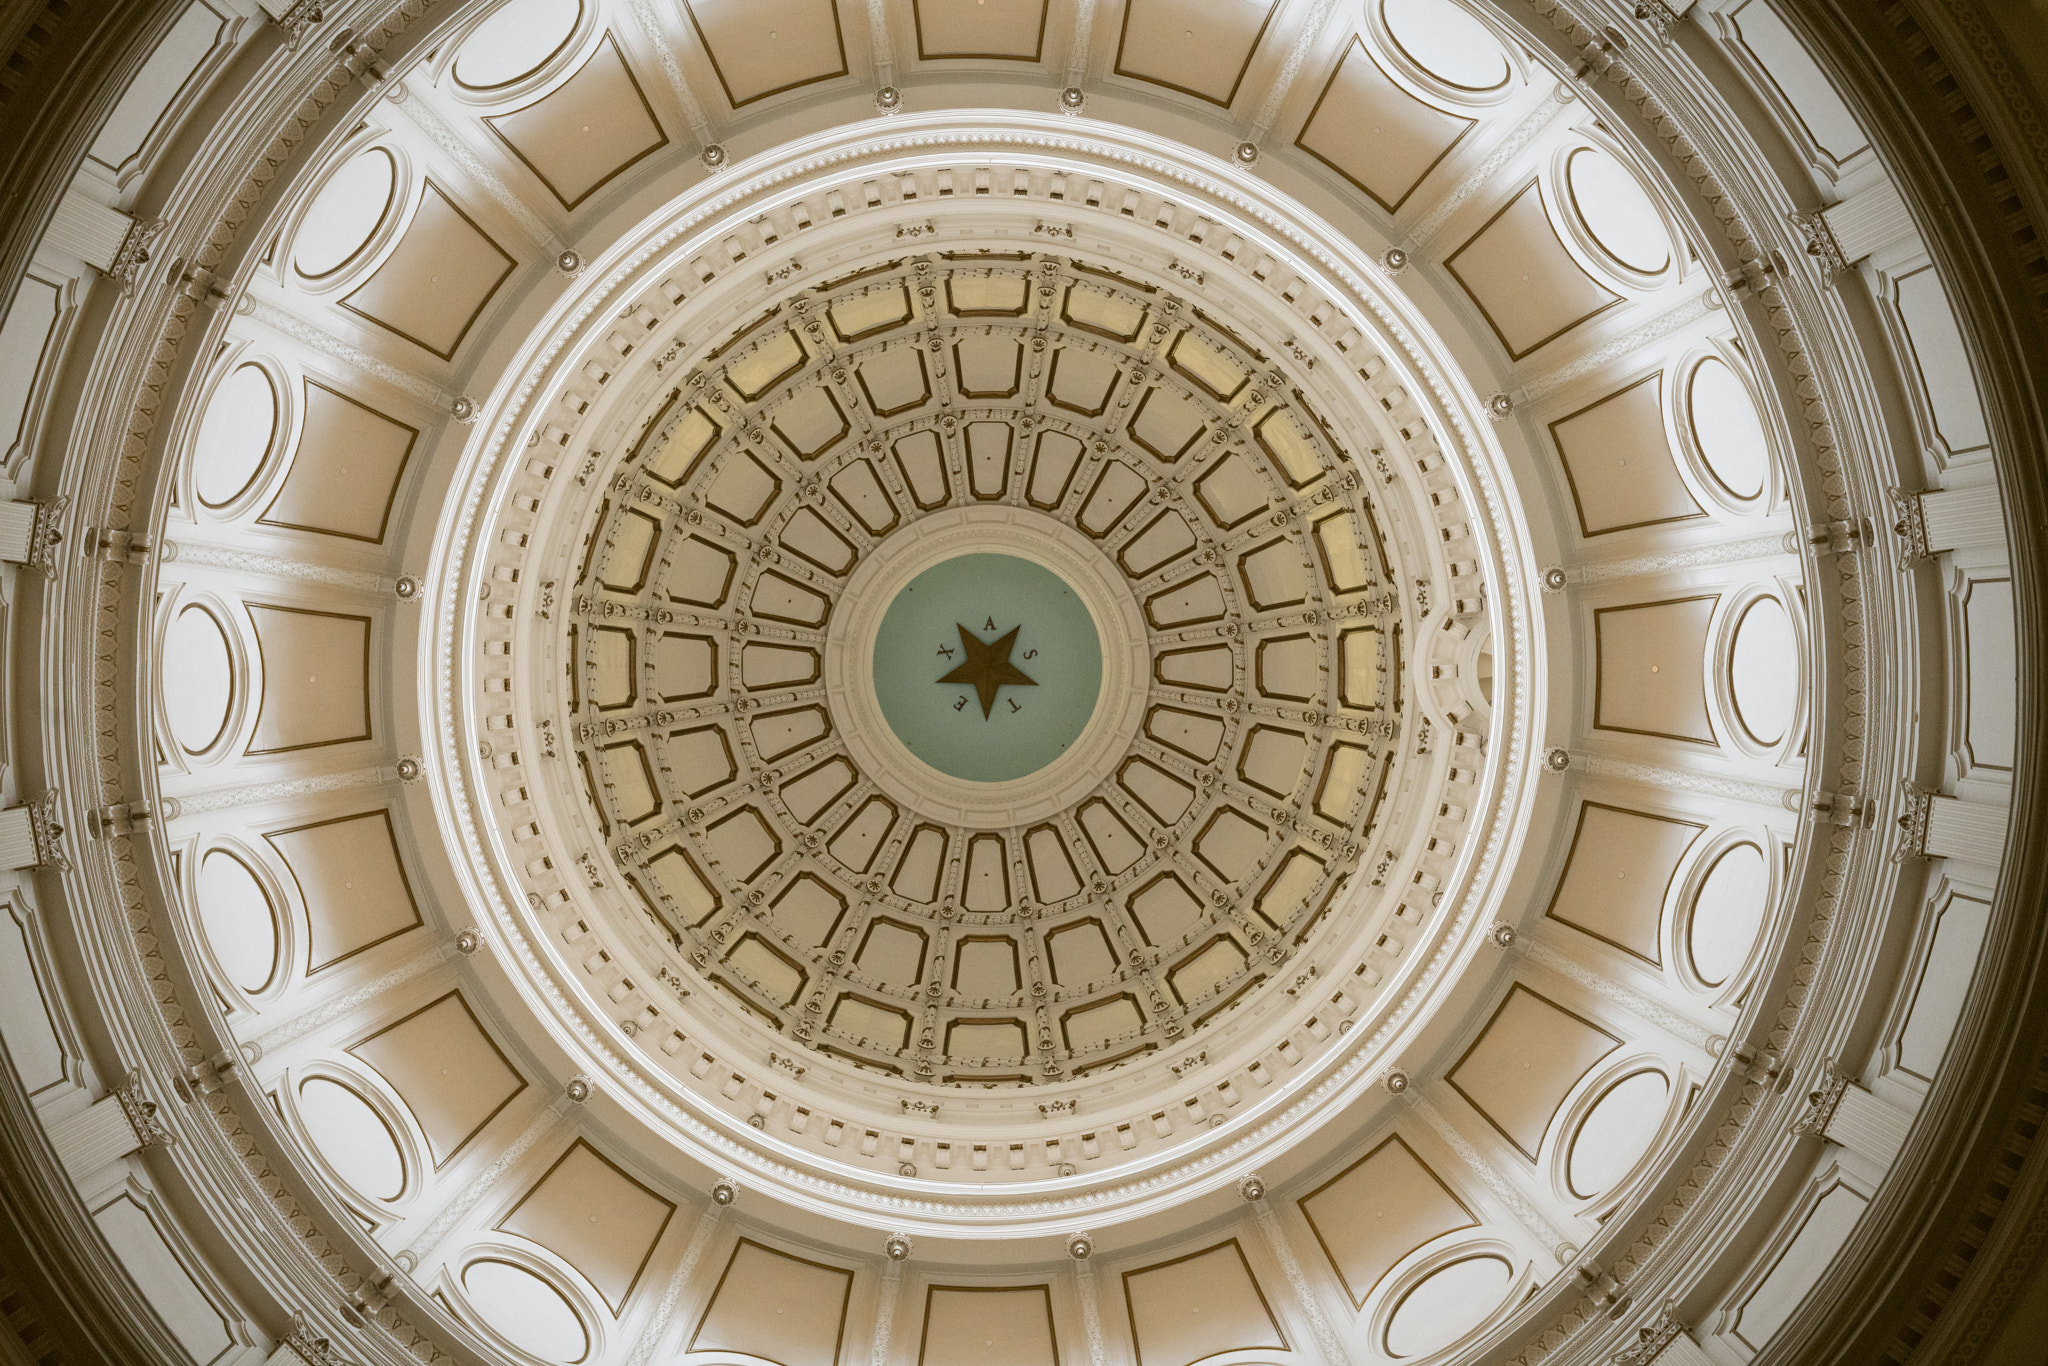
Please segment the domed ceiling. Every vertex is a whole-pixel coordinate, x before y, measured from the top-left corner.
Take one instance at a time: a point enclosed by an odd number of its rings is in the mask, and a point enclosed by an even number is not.
[[[337,1290],[288,1350],[382,1360],[1108,1363],[1593,1359],[1650,1340],[1746,1362],[1794,1317],[1876,1193],[1959,1021],[2014,763],[2012,708],[1967,683],[2012,654],[2012,583],[1962,502],[1899,513],[1921,556],[1979,546],[1950,567],[1967,616],[1947,793],[1905,788],[1906,644],[1864,631],[1917,613],[1872,549],[1888,423],[1924,436],[1933,478],[1989,459],[1938,346],[1956,327],[1901,208],[1841,220],[1896,319],[1890,334],[1829,312],[1751,153],[1687,130],[1743,126],[1691,76],[1667,110],[1620,63],[1677,83],[1662,4],[1602,33],[1442,1],[1064,0],[514,0],[278,16],[264,80],[329,78],[231,211],[141,272],[191,332],[154,458],[98,490],[127,511],[92,523],[106,601],[64,610],[135,615],[133,651],[107,654],[77,763],[132,724],[151,753],[135,788],[109,774],[76,875],[130,905],[129,998],[162,1005],[165,1027],[116,1031],[205,1131],[158,1155]],[[1899,203],[1881,167],[1796,86],[1829,193]],[[1741,53],[1804,51],[1764,4],[1704,4],[1694,19]],[[270,1349],[247,1319],[176,1329],[194,1360]],[[220,123],[220,165],[257,164],[254,118]]]

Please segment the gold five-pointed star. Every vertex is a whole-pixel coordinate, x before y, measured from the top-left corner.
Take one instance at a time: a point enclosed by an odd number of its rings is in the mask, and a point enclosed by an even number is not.
[[[968,684],[974,687],[986,720],[990,715],[1001,685],[1035,686],[1035,681],[1009,662],[1009,657],[1021,627],[1015,627],[992,643],[982,642],[962,624],[955,622],[965,654],[964,662],[940,679],[940,683]]]

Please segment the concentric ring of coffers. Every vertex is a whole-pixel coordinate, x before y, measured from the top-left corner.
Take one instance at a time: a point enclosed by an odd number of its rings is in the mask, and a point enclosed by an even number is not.
[[[1147,174],[1080,163],[1059,138],[1038,163],[1013,147],[796,185],[765,168],[751,193],[774,186],[772,201],[728,191],[729,218],[661,229],[664,255],[628,242],[635,264],[606,276],[596,299],[565,302],[566,335],[493,419],[498,433],[474,475],[490,502],[462,543],[482,553],[452,571],[445,619],[461,624],[471,690],[447,716],[458,828],[522,986],[568,1042],[616,1081],[656,1127],[721,1164],[770,1155],[770,1183],[800,1203],[895,1199],[901,1173],[941,1183],[902,1200],[906,1217],[974,1217],[1002,1187],[1079,1176],[1082,1206],[1158,1200],[1158,1185],[1115,1183],[1173,1163],[1222,1181],[1253,1138],[1289,1143],[1369,1082],[1368,1059],[1397,1041],[1428,983],[1445,980],[1456,956],[1432,949],[1447,934],[1462,940],[1498,894],[1487,879],[1505,847],[1475,832],[1502,819],[1501,767],[1522,750],[1489,738],[1490,702],[1457,662],[1498,630],[1526,587],[1505,578],[1494,538],[1514,525],[1446,369],[1419,339],[1429,333],[1401,301],[1383,299],[1376,268],[1281,221],[1253,226],[1227,202],[1204,201],[1214,175],[1146,148]],[[1265,634],[1306,634],[1317,650],[1317,690],[1243,701],[1209,761],[1170,755],[1155,739],[1160,791],[1173,778],[1200,796],[1178,822],[1131,819],[1138,799],[1111,779],[1100,790],[1140,854],[1125,869],[1176,857],[1151,847],[1178,825],[1194,838],[1233,792],[1237,816],[1258,829],[1234,889],[1223,880],[1187,911],[1245,954],[1177,999],[1164,970],[1191,967],[1209,943],[1190,928],[1139,963],[1100,953],[1073,1006],[1121,996],[1130,1027],[1089,1037],[1048,1008],[1061,1003],[1042,942],[1034,942],[1046,898],[1029,888],[1025,831],[939,830],[953,870],[916,903],[894,886],[918,831],[912,813],[898,811],[861,883],[836,886],[834,839],[867,799],[828,787],[831,825],[781,813],[792,770],[754,741],[754,714],[722,711],[709,721],[680,714],[748,696],[745,650],[806,648],[802,633],[821,634],[835,578],[829,549],[815,562],[783,550],[777,533],[807,508],[802,525],[857,551],[885,533],[891,516],[925,515],[897,446],[922,432],[948,482],[923,490],[933,509],[977,503],[963,429],[976,415],[1010,431],[1008,484],[1021,504],[1036,474],[1062,473],[1026,443],[1061,429],[1082,449],[1068,488],[1040,494],[1079,523],[1107,468],[1158,466],[1126,517],[1132,535],[1172,506],[1216,544],[1210,584]],[[1246,743],[1261,725],[1303,735],[1325,767],[1341,741],[1386,761],[1337,701],[1343,628],[1373,624],[1386,667],[1424,679],[1406,693],[1385,797],[1283,832],[1297,795],[1274,798],[1238,773]],[[966,395],[921,416],[978,340],[1006,336],[1040,366],[1035,383],[1051,384],[1061,337],[1075,356],[1115,357],[1088,414]],[[1251,902],[1298,843],[1291,876],[1331,871],[1346,823],[1364,825],[1375,801],[1386,817],[1340,896],[1264,924]],[[698,539],[715,588],[752,591],[772,571],[787,607],[811,593],[813,619],[780,620],[668,599],[665,547]],[[927,308],[916,271],[933,276],[932,304],[949,312],[933,350],[836,335],[859,331],[819,302],[816,286],[866,300],[890,326],[915,336],[904,295]],[[720,726],[723,738],[702,752],[737,771],[726,794],[667,787],[660,756],[669,732]],[[1042,353],[1033,314],[960,319],[936,282],[954,276],[988,290],[1008,272],[1047,302]],[[1261,660],[1231,641],[1229,610],[1206,621],[1160,614],[1157,629],[1217,667],[1228,652],[1234,685],[1252,691]],[[925,975],[902,985],[864,974],[848,925],[923,932]],[[958,894],[975,835],[997,835],[1013,901],[971,912]],[[1490,706],[1526,727],[1526,617],[1506,623]],[[1318,586],[1329,571],[1315,523],[1334,514],[1352,521],[1367,583],[1350,592]],[[832,334],[832,350],[897,365],[912,405],[892,418],[867,392],[891,378],[815,360],[797,339]],[[1163,707],[1214,718],[1221,675],[1173,663],[1151,686]],[[968,995],[949,984],[954,972],[999,972],[1004,950],[958,952],[976,932],[1010,937],[1023,991]],[[1073,874],[1113,946],[1132,879],[1077,860]],[[1169,429],[1145,423],[1147,453],[1128,431],[1147,392],[1188,399],[1201,430],[1164,445]],[[1077,284],[1099,310],[1120,299],[1133,312],[1113,336],[1055,316]],[[796,887],[816,906],[809,944],[783,938],[797,911],[770,899]],[[1268,573],[1299,575],[1308,597],[1251,599]],[[932,206],[912,233],[872,185]],[[864,525],[852,482],[832,481],[850,469],[888,499]],[[1149,594],[1181,580],[1173,565],[1132,561]],[[777,711],[799,712],[810,664],[771,685],[785,690]],[[1213,357],[1238,356],[1236,378],[1178,346],[1192,328]],[[1191,1043],[1180,1000],[1219,1007]],[[781,1030],[803,1020],[836,1054],[805,1048]],[[802,260],[772,243],[817,228]],[[1292,647],[1267,651],[1268,674],[1279,684]],[[1013,359],[1003,382],[1023,384],[1033,361]],[[706,500],[686,505],[680,485],[701,478]],[[1077,819],[1058,855],[1088,846]],[[947,935],[944,979],[933,978],[941,930]],[[639,805],[612,810],[623,778]],[[1116,1043],[1154,1045],[1115,1062]],[[1302,794],[1323,776],[1303,759]],[[1048,930],[1081,920],[1081,899]],[[645,757],[605,750],[638,739]],[[1265,551],[1249,582],[1240,558]],[[1198,890],[1206,884],[1176,865],[1171,872]],[[1043,218],[1048,201],[1064,216],[1057,228]],[[931,1014],[930,986],[939,985],[940,1014]]]
[[[1306,402],[1177,298],[1050,255],[1016,259],[971,252],[921,257],[808,289],[667,394],[652,424],[621,460],[566,627],[579,651],[576,744],[625,880],[709,982],[811,1046],[902,1075],[952,1084],[1080,1079],[1194,1038],[1281,970],[1347,888],[1403,755],[1394,572],[1357,472],[1344,466]],[[824,687],[841,621],[882,605],[841,596],[866,566],[918,559],[935,520],[957,543],[1041,554],[1083,583],[1090,554],[1113,569],[1146,637],[1106,685],[1113,740],[1048,768],[1056,778],[1081,769],[1044,802],[1026,777],[963,811],[944,775],[893,766],[858,678]],[[1018,519],[1046,524],[1018,539],[1000,534]]]

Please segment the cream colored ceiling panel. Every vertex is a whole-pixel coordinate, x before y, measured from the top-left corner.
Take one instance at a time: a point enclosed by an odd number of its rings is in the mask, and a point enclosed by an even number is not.
[[[1049,0],[911,0],[920,59],[973,58],[1037,61],[1042,58]]]
[[[360,616],[253,604],[248,610],[257,638],[262,677],[258,716],[247,752],[251,754],[274,754],[370,739],[371,731],[369,688],[371,618]]]
[[[1478,122],[1427,103],[1394,83],[1359,38],[1354,38],[1324,87],[1295,144],[1330,166],[1390,214],[1399,211],[1420,183]]]
[[[919,1351],[919,1366],[1059,1366],[1049,1286],[1002,1287],[933,1285],[929,1287]]]
[[[1218,935],[1165,972],[1167,982],[1177,1001],[1183,1006],[1192,1005],[1212,995],[1244,971],[1249,961],[1245,952],[1231,935]]]
[[[1082,985],[1111,977],[1117,969],[1117,958],[1099,921],[1092,918],[1064,925],[1044,936],[1053,982],[1069,986]]]
[[[188,754],[199,755],[213,748],[229,728],[239,690],[236,654],[220,618],[207,607],[193,602],[181,608],[164,633],[159,671],[159,686],[171,739]]]
[[[874,1047],[888,1053],[907,1047],[912,1020],[908,1013],[898,1008],[845,993],[835,1002],[827,1018],[827,1026],[856,1047]]]
[[[598,710],[613,710],[630,705],[637,699],[638,670],[637,666],[638,638],[633,632],[616,627],[593,626],[590,630],[590,701]]]
[[[1193,850],[1198,860],[1226,884],[1235,884],[1253,876],[1266,849],[1271,830],[1267,825],[1231,807],[1223,807],[1214,812],[1194,839]]]
[[[664,766],[674,774],[686,795],[695,798],[715,790],[734,779],[738,771],[731,740],[722,726],[711,724],[673,732],[666,739],[663,746]]]
[[[388,1123],[357,1089],[325,1076],[313,1076],[299,1083],[296,1106],[314,1148],[353,1192],[376,1200],[394,1200],[404,1193],[407,1183],[405,1153]]]
[[[1594,1064],[1623,1043],[1621,1039],[1518,982],[1510,990],[1470,1048],[1446,1074],[1446,1081],[1518,1151],[1533,1162],[1554,1114],[1577,1083]]]
[[[1358,1161],[1299,1200],[1301,1211],[1355,1307],[1362,1307],[1387,1272],[1413,1252],[1450,1232],[1477,1226],[1477,1218],[1441,1177],[1397,1135],[1382,1141]]]
[[[839,928],[849,905],[847,898],[813,874],[806,872],[791,880],[770,905],[775,922],[801,942],[817,946],[827,944]]]
[[[661,529],[660,521],[648,513],[635,509],[626,509],[615,524],[599,570],[599,583],[612,591],[635,595],[645,587],[652,567],[656,545]]]
[[[1127,0],[1115,66],[1116,74],[1152,82],[1226,107],[1232,103],[1277,5],[1275,0]]]
[[[920,406],[931,397],[930,382],[922,351],[914,347],[900,346],[881,351],[861,363],[855,372],[864,397],[870,409],[878,416],[892,416]]]
[[[1705,826],[1591,802],[1583,803],[1563,874],[1546,914],[1654,965],[1662,965],[1661,931],[1665,901],[1680,862]]]
[[[871,868],[882,843],[894,826],[897,816],[895,806],[883,797],[870,796],[837,830],[827,844],[828,852],[851,871],[864,874]]]
[[[401,482],[419,434],[418,429],[310,378],[304,385],[304,412],[299,439],[281,487],[258,519],[263,524],[328,534],[375,543],[384,541]]]
[[[944,1049],[948,1055],[970,1063],[993,1064],[1019,1064],[1028,1052],[1027,1033],[1022,1023],[1013,1017],[996,1020],[958,1019],[948,1022],[944,1039]]]
[[[1670,1103],[1670,1081],[1661,1071],[1648,1069],[1628,1075],[1605,1090],[1586,1113],[1570,1138],[1566,1160],[1567,1185],[1574,1195],[1590,1199],[1605,1193],[1626,1178],[1652,1145]]]
[[[352,1045],[348,1051],[381,1074],[410,1109],[425,1134],[437,1167],[444,1164],[525,1088],[525,1081],[487,1034],[459,992],[452,992]]]
[[[966,864],[961,877],[960,895],[964,908],[977,913],[993,913],[1006,909],[1010,905],[1011,895],[1006,844],[1001,834],[982,833],[969,838]]]
[[[1140,887],[1126,901],[1132,921],[1147,944],[1157,947],[1175,944],[1183,940],[1195,926],[1201,923],[1205,913],[1201,899],[1176,873],[1161,873]]]
[[[617,1313],[640,1277],[676,1207],[579,1139],[523,1194],[496,1227],[546,1246],[581,1273]]]
[[[528,1268],[499,1258],[480,1258],[465,1265],[460,1278],[464,1298],[489,1330],[525,1355],[545,1362],[579,1363],[588,1358],[591,1344],[590,1332],[582,1317],[557,1287]]]
[[[649,649],[653,691],[665,704],[709,696],[716,692],[719,675],[717,642],[707,637],[667,631],[654,639]],[[756,719],[756,732],[768,718]]]
[[[308,973],[315,972],[423,923],[401,860],[389,811],[379,810],[268,833],[265,838],[281,854],[298,886],[308,922]]]
[[[1502,1256],[1483,1255],[1452,1260],[1419,1280],[1402,1295],[1387,1321],[1382,1343],[1388,1355],[1399,1359],[1435,1356],[1473,1332],[1506,1297],[1514,1284],[1514,1269]]]
[[[574,209],[616,176],[668,143],[667,137],[612,35],[608,34],[574,75],[539,101],[513,112],[488,117],[483,121],[566,209]]]
[[[1134,1037],[1145,1028],[1145,1017],[1129,995],[1121,995],[1063,1013],[1061,1020],[1062,1032],[1066,1047],[1072,1052],[1096,1050]]]
[[[886,918],[877,918],[868,925],[853,959],[865,978],[887,985],[914,986],[922,979],[928,940],[923,930]]]
[[[195,495],[203,507],[220,509],[235,502],[256,481],[275,443],[281,416],[277,388],[264,366],[246,362],[238,366],[219,382],[210,398],[191,457]]]
[[[1571,153],[1565,164],[1564,183],[1572,209],[1596,246],[1624,270],[1653,277],[1668,268],[1672,259],[1671,240],[1661,214],[1633,172],[1605,149],[1584,146]]]
[[[429,182],[412,219],[394,247],[365,282],[341,300],[341,307],[398,335],[442,359],[450,359],[517,262],[435,185]]]
[[[1154,658],[1154,677],[1159,682],[1167,685],[1219,693],[1228,691],[1235,676],[1233,653],[1228,645],[1208,645],[1159,652]]]
[[[1034,894],[1040,902],[1051,904],[1066,899],[1079,891],[1081,881],[1065,842],[1051,826],[1041,825],[1027,832],[1025,839],[1026,857]]]
[[[1729,634],[1727,649],[1727,686],[1736,724],[1751,744],[1766,750],[1784,741],[1800,708],[1801,652],[1797,633],[1782,601],[1773,595],[1760,595],[1742,607]]]
[[[1616,531],[1700,518],[1706,515],[1683,482],[1667,435],[1662,372],[1643,378],[1548,425],[1563,464],[1581,533],[1589,537]]]
[[[573,35],[582,12],[581,0],[511,0],[498,8],[463,40],[452,70],[457,83],[474,90],[489,90],[509,85],[537,72],[561,51]]]
[[[1286,1351],[1290,1348],[1237,1241],[1232,1239],[1200,1252],[1123,1274],[1124,1287],[1138,1366],[1184,1366],[1221,1353],[1265,1348]]]
[[[742,882],[750,880],[781,854],[781,840],[765,817],[750,804],[707,826],[706,836],[721,869],[728,878]]]
[[[1686,378],[1685,409],[1690,435],[1710,476],[1731,499],[1745,501],[1760,497],[1767,488],[1771,462],[1769,441],[1749,389],[1724,360],[1711,356],[1701,361]]]
[[[949,984],[954,991],[971,998],[1001,997],[1014,995],[1022,989],[1023,976],[1016,941],[1008,935],[963,936],[956,944],[953,971]]]
[[[1705,653],[1708,628],[1719,597],[1703,595],[1679,599],[1595,610],[1594,617],[1596,672],[1594,727],[1708,745],[1717,744],[1709,717],[1705,675]]]
[[[722,906],[723,899],[705,872],[688,852],[677,844],[649,856],[646,866],[655,886],[676,904],[688,925],[700,925]]]
[[[761,935],[751,932],[740,937],[726,956],[727,964],[771,1000],[782,1005],[794,1004],[807,982],[808,976],[788,955]]]
[[[993,500],[1008,492],[1011,475],[1011,458],[1014,445],[1014,431],[1007,422],[977,422],[969,424],[965,430],[970,491],[976,498]]]
[[[848,67],[837,8],[832,0],[687,0],[684,5],[728,101],[735,108],[789,89],[847,74]]]
[[[198,919],[214,959],[231,984],[248,993],[262,992],[276,977],[282,943],[277,908],[264,881],[236,854],[218,848],[202,855],[196,889]]]
[[[1590,276],[1565,247],[1547,213],[1535,181],[1510,199],[1483,227],[1445,259],[1445,267],[1468,294],[1511,359],[1518,360],[1619,303],[1623,298]]]
[[[1730,846],[1717,855],[1698,884],[1685,913],[1685,943],[1691,972],[1703,985],[1719,988],[1747,962],[1769,906],[1770,870],[1760,845],[1746,841]]]
[[[1249,459],[1232,452],[1196,480],[1194,488],[1196,499],[1221,530],[1232,529],[1267,509],[1271,500],[1271,488]]]
[[[1966,682],[1962,746],[1970,768],[2010,773],[2017,751],[2017,698],[2020,670],[2013,581],[2007,576],[1970,576],[1959,591]],[[1745,725],[1749,724],[1749,708],[1741,712]],[[1738,633],[1735,647],[1740,650],[1742,638]]]
[[[1478,94],[1499,90],[1513,75],[1507,56],[1493,34],[1453,0],[1378,0],[1379,15],[1394,45],[1409,61],[1449,87]]]
[[[1086,803],[1076,811],[1076,820],[1097,863],[1107,872],[1118,874],[1135,865],[1145,854],[1146,845],[1129,824],[1106,802],[1098,798]]]
[[[1310,753],[1310,741],[1305,732],[1259,723],[1246,731],[1237,767],[1237,775],[1241,780],[1278,798],[1288,799],[1293,796]]]
[[[646,749],[640,742],[631,740],[601,747],[598,751],[602,761],[600,772],[605,791],[605,803],[614,821],[627,827],[636,826],[659,815],[663,805],[651,760]]]

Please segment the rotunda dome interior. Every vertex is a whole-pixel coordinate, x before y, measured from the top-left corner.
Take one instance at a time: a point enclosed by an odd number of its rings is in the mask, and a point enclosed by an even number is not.
[[[164,0],[80,18],[56,1],[16,33],[24,215],[9,227],[0,585],[10,619],[0,992],[10,1187],[0,1257],[26,1359],[200,1362],[1132,1366],[2027,1359],[2044,1063],[2034,794],[2038,399],[2024,380],[2043,342],[2026,81],[1941,75],[2031,67],[2026,43],[1901,0],[1866,52],[1834,6],[1761,0],[440,0]]]

